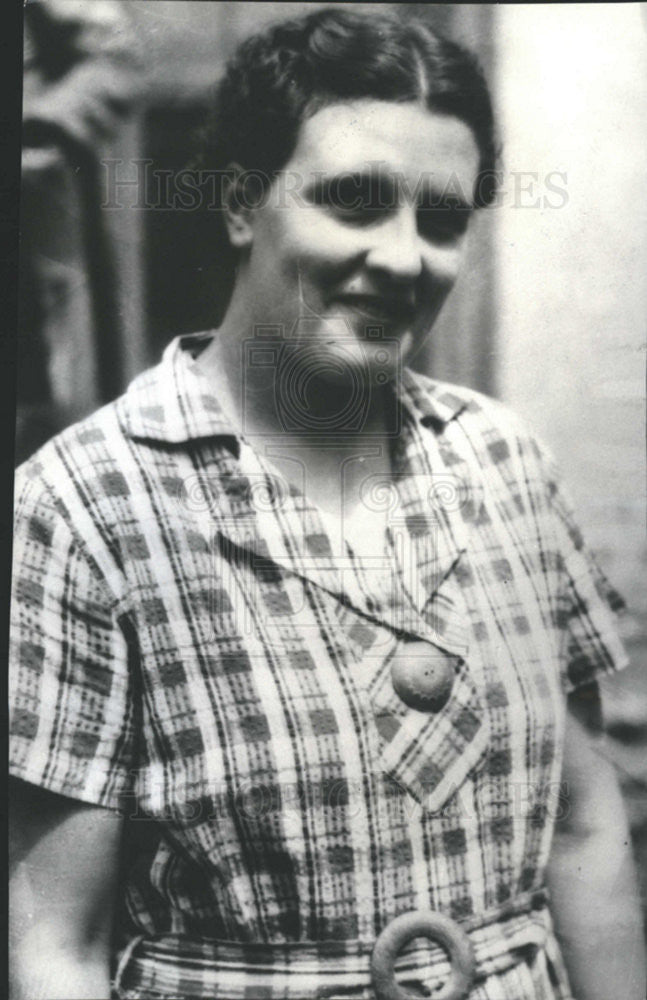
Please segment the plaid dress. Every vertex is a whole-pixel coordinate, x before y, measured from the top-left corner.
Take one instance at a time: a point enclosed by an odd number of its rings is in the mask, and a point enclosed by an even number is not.
[[[14,775],[58,793],[124,813],[126,821],[114,972],[114,997],[208,997],[214,1000],[373,998],[368,964],[375,938],[395,916],[411,910],[436,910],[458,922],[470,934],[478,968],[470,1000],[566,1000],[571,997],[542,890],[554,819],[562,807],[560,773],[567,692],[624,664],[611,613],[622,604],[584,548],[545,452],[504,407],[471,391],[442,385],[406,370],[396,392],[402,424],[394,443],[384,559],[358,558],[350,541],[332,542],[325,515],[232,428],[190,357],[194,337],[172,342],[159,366],[136,379],[122,398],[52,440],[18,471],[12,612],[11,765]],[[412,709],[397,696],[391,678],[392,660],[410,639],[449,666],[454,684],[445,707],[433,713]],[[398,980],[410,989],[436,991],[450,972],[444,950],[418,939],[396,962]]]

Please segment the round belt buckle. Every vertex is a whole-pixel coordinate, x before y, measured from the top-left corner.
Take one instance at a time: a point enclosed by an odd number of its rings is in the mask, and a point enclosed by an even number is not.
[[[394,965],[397,955],[405,944],[417,937],[424,937],[438,944],[448,953],[452,969],[450,977],[440,992],[434,994],[434,1000],[465,1000],[474,980],[475,962],[472,944],[466,932],[452,919],[433,911],[413,911],[394,918],[383,930],[377,938],[371,957],[371,978],[377,1000],[420,1000],[396,982]]]

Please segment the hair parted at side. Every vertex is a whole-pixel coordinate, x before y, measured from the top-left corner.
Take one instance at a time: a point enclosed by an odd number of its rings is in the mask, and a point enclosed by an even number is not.
[[[270,184],[276,174],[289,160],[295,148],[301,123],[325,105],[359,98],[422,103],[431,111],[456,116],[472,129],[480,154],[479,174],[474,194],[476,208],[491,204],[495,195],[496,144],[493,111],[487,84],[475,57],[457,44],[442,37],[420,19],[407,19],[397,12],[377,11],[370,15],[347,8],[321,8],[301,17],[280,22],[244,40],[229,62],[219,86],[205,132],[200,166],[221,171],[234,162]]]

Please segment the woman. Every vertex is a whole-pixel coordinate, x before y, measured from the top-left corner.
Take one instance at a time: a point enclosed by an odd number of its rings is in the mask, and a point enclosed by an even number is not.
[[[493,122],[487,89],[471,57],[424,26],[389,15],[327,9],[275,27],[241,46],[220,87],[204,165],[225,172],[222,219],[235,260],[230,298],[218,331],[171,343],[160,366],[137,379],[122,399],[52,441],[19,474],[15,582],[13,760],[20,851],[14,890],[16,995],[57,997],[372,998],[383,1000],[423,995],[490,1000],[643,998],[641,947],[626,829],[614,775],[585,732],[597,725],[597,675],[623,665],[609,610],[618,600],[581,544],[545,453],[503,407],[470,391],[433,383],[406,368],[456,279],[470,214],[493,198]]]

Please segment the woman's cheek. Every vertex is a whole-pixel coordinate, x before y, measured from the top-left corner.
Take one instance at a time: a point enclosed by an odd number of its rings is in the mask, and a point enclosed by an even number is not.
[[[355,258],[369,249],[370,243],[366,230],[356,229],[328,216],[307,214],[293,234],[293,247],[299,251],[304,261],[310,260],[314,264],[323,260],[336,264]]]

